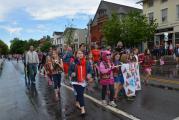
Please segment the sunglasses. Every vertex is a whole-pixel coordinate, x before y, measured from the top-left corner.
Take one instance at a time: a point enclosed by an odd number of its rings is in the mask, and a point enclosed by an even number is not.
[[[111,56],[111,54],[107,54],[106,56]]]

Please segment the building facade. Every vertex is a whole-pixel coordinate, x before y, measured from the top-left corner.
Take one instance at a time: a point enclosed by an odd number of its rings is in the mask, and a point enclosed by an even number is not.
[[[131,11],[139,11],[143,12],[141,11],[143,10],[131,7],[118,4],[105,1],[102,0],[100,3],[93,20],[92,21],[90,25],[90,38],[91,44],[96,44],[100,45],[104,44],[105,39],[103,34],[102,32],[102,28],[105,22],[110,18],[111,18],[112,13],[117,13],[120,18],[121,18],[127,14]]]
[[[57,47],[60,51],[61,53],[63,50],[64,41],[63,32],[54,32],[53,35],[52,45]]]
[[[72,48],[74,51],[78,49],[80,44],[83,43],[88,44],[89,42],[87,39],[88,35],[87,37],[88,33],[88,30],[86,29],[72,28],[66,28],[65,32],[64,33],[64,42],[65,44],[69,44],[69,38],[70,40],[70,44]]]
[[[177,44],[179,44],[179,0],[142,0],[137,3],[142,3],[143,5],[143,12],[148,18],[149,22],[152,22],[155,18],[158,25],[158,27],[156,32],[154,36],[154,38],[151,42],[151,44],[156,45],[164,45],[165,43],[169,44],[173,44],[174,47]],[[166,36],[167,35],[168,36],[166,39]]]

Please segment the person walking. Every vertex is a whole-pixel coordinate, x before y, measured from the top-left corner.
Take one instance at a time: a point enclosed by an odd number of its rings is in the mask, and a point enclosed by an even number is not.
[[[100,76],[100,83],[102,86],[102,103],[103,105],[107,105],[107,101],[105,99],[107,93],[107,89],[109,86],[110,96],[110,100],[109,105],[114,106],[112,107],[117,107],[117,106],[114,101],[114,81],[113,74],[112,69],[113,71],[113,66],[114,66],[111,61],[111,55],[110,51],[106,50],[104,51],[102,51],[102,61],[101,61],[99,66]]]
[[[56,50],[53,50],[51,58],[51,63],[49,60],[48,64],[50,67],[49,72],[52,78],[54,84],[55,96],[56,100],[59,100],[60,89],[61,85],[61,74],[63,71],[63,63],[62,59],[60,59]]]
[[[65,78],[68,79],[68,71],[71,57],[73,56],[72,49],[71,51],[67,45],[64,45],[64,49],[63,53],[62,57],[63,55],[62,59],[63,57],[63,63],[64,67],[63,65],[64,68]]]
[[[101,54],[101,50],[99,48],[98,50],[98,45],[96,45],[95,44],[94,49],[91,50],[91,52],[93,60],[93,65],[94,75],[95,83],[95,87],[98,88],[99,76],[99,72],[98,68],[100,61]]]
[[[175,54],[176,63],[177,63],[176,67],[179,67],[179,44],[177,44],[174,52]]]
[[[36,51],[34,51],[34,47],[32,46],[30,46],[30,50],[27,52],[26,57],[26,65],[28,66],[29,70],[29,77],[32,84],[35,84],[35,79],[37,72],[37,65],[39,64],[39,60],[38,55]]]
[[[118,99],[119,93],[122,89],[123,88],[124,80],[121,69],[122,62],[121,64],[120,60],[120,56],[119,52],[118,52],[114,53],[114,54],[112,59],[115,66],[116,66],[113,70],[114,82],[114,86],[115,90],[114,99],[116,102]]]
[[[152,66],[154,63],[153,58],[152,60],[151,54],[149,49],[146,49],[144,55],[144,59],[142,63],[143,70],[145,74],[144,82],[146,86],[147,85],[151,75],[152,70]]]
[[[73,64],[70,65],[69,74],[71,77],[71,82],[73,86],[74,90],[76,93],[76,107],[81,110],[81,115],[85,115],[86,111],[85,110],[84,91],[86,86],[87,80],[91,80],[91,67],[89,66],[88,65],[83,52],[84,51],[78,50],[76,56],[76,58]]]
[[[45,70],[48,77],[48,86],[51,86],[52,84],[52,72],[50,68],[51,64],[52,64],[51,57],[49,56],[46,57],[46,62],[44,66],[44,70]]]

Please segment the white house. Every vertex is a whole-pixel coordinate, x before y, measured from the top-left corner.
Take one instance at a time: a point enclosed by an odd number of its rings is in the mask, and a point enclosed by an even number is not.
[[[69,40],[68,42],[69,37],[71,40],[71,43],[70,43],[73,49],[73,50],[77,50],[78,49],[80,44],[83,43],[88,44],[89,43],[87,38],[88,36],[87,37],[88,33],[88,30],[86,29],[72,28],[66,28],[65,32],[63,33],[65,33],[64,38],[64,43],[68,44]],[[70,37],[69,36],[70,33]]]
[[[88,44],[89,42],[87,40],[88,30],[86,29],[76,29],[74,32],[74,38],[73,36],[74,44],[73,42],[75,50],[77,50],[78,49],[80,44],[83,43]]]
[[[60,52],[64,51],[63,50],[64,40],[63,36],[63,32],[54,32],[53,35],[53,41],[52,42],[53,46],[55,46],[60,49]]]

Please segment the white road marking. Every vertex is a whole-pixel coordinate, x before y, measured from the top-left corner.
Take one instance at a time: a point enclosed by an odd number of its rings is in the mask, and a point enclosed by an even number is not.
[[[140,120],[140,119],[132,115],[131,115],[128,113],[116,108],[110,106],[106,106],[102,105],[101,101],[94,98],[86,94],[84,94],[85,97],[98,104],[104,107],[109,110],[110,110],[115,113],[119,114],[128,118],[132,120]],[[62,86],[63,86],[72,91],[73,91],[73,88],[70,87],[66,85],[62,84]],[[176,120],[178,120],[177,118]]]

